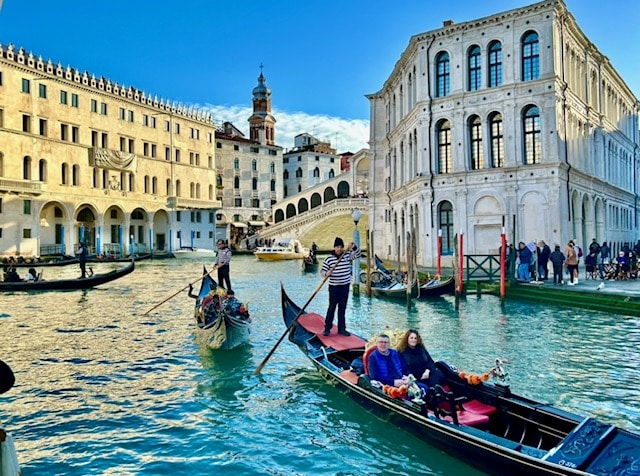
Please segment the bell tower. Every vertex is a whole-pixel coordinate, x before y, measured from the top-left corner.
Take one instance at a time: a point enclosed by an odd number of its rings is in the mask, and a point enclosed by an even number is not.
[[[271,91],[266,85],[266,80],[262,72],[263,67],[261,63],[260,68],[260,75],[258,78],[258,85],[252,90],[253,98],[253,113],[249,119],[250,127],[250,139],[263,145],[275,145],[275,125],[276,121],[271,112]]]

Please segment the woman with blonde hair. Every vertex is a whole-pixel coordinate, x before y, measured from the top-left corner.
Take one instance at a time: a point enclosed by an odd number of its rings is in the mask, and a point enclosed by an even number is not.
[[[431,387],[441,383],[442,377],[433,359],[425,348],[422,338],[417,330],[409,329],[403,336],[398,344],[397,349],[410,371],[418,381]]]

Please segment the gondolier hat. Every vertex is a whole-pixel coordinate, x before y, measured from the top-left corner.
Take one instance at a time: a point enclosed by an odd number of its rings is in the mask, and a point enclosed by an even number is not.
[[[334,247],[341,246],[339,247],[344,247],[344,242],[340,237],[336,237],[334,241]]]
[[[15,381],[15,377],[10,367],[4,362],[0,360],[0,394],[4,393],[10,389],[14,385]]]

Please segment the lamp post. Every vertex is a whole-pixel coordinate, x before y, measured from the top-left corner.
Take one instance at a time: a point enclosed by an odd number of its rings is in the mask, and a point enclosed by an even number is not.
[[[359,209],[355,208],[352,214],[352,218],[354,222],[355,226],[353,234],[353,242],[358,249],[360,248],[360,237],[358,227],[358,223],[361,218],[361,213]],[[353,262],[353,295],[359,295],[359,286],[360,264],[360,258],[355,258]]]

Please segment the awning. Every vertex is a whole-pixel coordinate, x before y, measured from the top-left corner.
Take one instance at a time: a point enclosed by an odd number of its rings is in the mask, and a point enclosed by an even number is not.
[[[249,225],[254,226],[264,226],[267,224],[263,221],[248,221]]]
[[[238,228],[248,228],[248,225],[244,223],[240,222],[232,222],[231,225]]]

